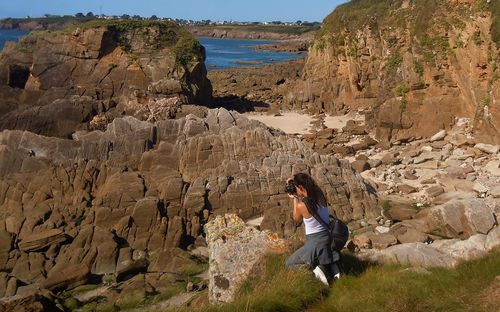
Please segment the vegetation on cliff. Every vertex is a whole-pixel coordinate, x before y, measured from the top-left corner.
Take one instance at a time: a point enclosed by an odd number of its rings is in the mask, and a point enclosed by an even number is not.
[[[452,26],[463,27],[464,23],[461,19],[469,18],[470,13],[475,12],[489,12],[492,16],[493,22],[491,28],[491,32],[495,42],[500,46],[500,3],[497,1],[492,1],[488,4],[486,0],[479,0],[467,10],[467,6],[458,6],[451,1],[431,0],[416,0],[408,1],[408,7],[402,5],[406,1],[400,0],[372,1],[368,0],[353,0],[339,6],[329,15],[325,19],[321,28],[316,35],[316,40],[320,40],[327,35],[332,35],[340,36],[345,30],[349,33],[354,33],[366,26],[371,27],[374,31],[386,27],[394,27],[398,28],[405,27],[408,22],[412,34],[419,40],[425,40],[429,34],[429,30],[433,31],[433,25],[448,27]],[[455,13],[458,15],[449,20],[447,14],[442,14],[444,9],[446,13]]]
[[[114,34],[113,35],[124,51],[131,52],[131,34],[137,34],[143,39],[148,47],[155,50],[166,48],[171,48],[175,56],[176,64],[183,66],[187,66],[192,62],[198,62],[202,60],[204,55],[203,48],[196,38],[183,27],[174,22],[168,21],[150,21],[128,20],[93,20],[86,23],[76,26],[82,29],[87,29],[99,27],[105,27]],[[66,29],[67,32],[73,30],[75,26]]]
[[[242,287],[236,301],[231,304],[207,307],[198,311],[305,311],[389,311],[495,311],[499,304],[500,281],[496,278],[500,273],[500,252],[497,251],[486,258],[464,263],[454,269],[408,269],[395,265],[373,265],[348,257],[347,269],[349,273],[336,282],[328,289],[314,279],[311,273],[303,269],[293,271],[283,268],[284,257],[275,255],[268,257],[266,265],[258,277],[250,280]]]

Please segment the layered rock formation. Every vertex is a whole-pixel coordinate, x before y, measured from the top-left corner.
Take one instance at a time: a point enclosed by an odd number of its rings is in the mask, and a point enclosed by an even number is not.
[[[73,140],[45,137],[29,132],[4,130],[0,135],[0,236],[3,242],[0,249],[0,266],[8,273],[1,279],[10,295],[36,288],[62,289],[82,284],[88,276],[124,276],[129,272],[177,272],[190,262],[187,252],[175,248],[203,244],[202,226],[212,214],[235,213],[245,219],[263,214],[264,218],[261,226],[287,236],[297,231],[290,217],[290,201],[282,189],[285,180],[294,172],[309,171],[326,193],[333,212],[345,220],[375,216],[376,210],[375,197],[367,189],[360,176],[352,171],[349,163],[330,156],[319,156],[299,140],[271,131],[263,125],[222,109],[208,110],[203,118],[192,115],[178,120],[164,120],[152,124],[132,117],[116,118],[104,132],[77,133]]]
[[[105,129],[106,124],[117,116],[131,115],[143,120],[153,121],[172,117],[182,103],[211,103],[211,85],[207,79],[204,63],[204,49],[187,31],[174,23],[129,21],[121,22],[95,21],[62,31],[52,32],[32,32],[18,43],[6,47],[0,56],[0,129],[13,129],[28,130],[39,134],[67,138],[76,130]]]
[[[377,140],[386,145],[390,142],[407,140],[421,136],[427,137],[442,129],[448,129],[453,125],[455,116],[472,118],[474,122],[474,133],[481,141],[500,144],[500,117],[499,113],[500,67],[498,24],[500,8],[497,1],[441,1],[401,0],[373,2],[368,0],[350,2],[340,6],[326,18],[310,49],[302,80],[290,89],[285,99],[285,106],[319,112],[338,114],[360,110],[365,114],[369,127],[374,130]]]

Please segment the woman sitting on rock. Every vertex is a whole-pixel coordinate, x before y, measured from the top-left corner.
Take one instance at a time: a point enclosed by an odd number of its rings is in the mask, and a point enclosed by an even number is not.
[[[305,227],[306,241],[304,245],[292,254],[286,261],[286,267],[291,267],[305,265],[311,269],[317,278],[322,282],[327,285],[330,278],[339,276],[339,269],[335,262],[339,260],[339,254],[331,251],[329,231],[322,223],[329,224],[329,213],[325,196],[323,192],[309,175],[304,173],[298,173],[288,180],[286,190],[289,195],[293,200],[293,220],[299,224],[303,220]],[[324,222],[318,221],[313,215],[320,217]]]

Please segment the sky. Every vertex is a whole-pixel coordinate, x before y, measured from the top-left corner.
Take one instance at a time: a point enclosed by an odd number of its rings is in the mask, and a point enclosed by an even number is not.
[[[199,20],[208,19],[212,20],[255,21],[316,21],[320,22],[339,4],[346,0],[0,0],[0,18],[13,17],[24,17],[28,16],[39,17],[45,14],[70,15],[80,12],[85,14],[91,10],[94,14],[118,15],[127,14],[148,17],[154,14],[160,17],[166,17]]]

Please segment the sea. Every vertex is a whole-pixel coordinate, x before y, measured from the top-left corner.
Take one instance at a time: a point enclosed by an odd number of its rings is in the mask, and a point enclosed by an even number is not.
[[[1,49],[2,51],[6,41],[13,41],[17,42],[21,36],[25,35],[29,33],[29,31],[21,30],[6,30],[0,29],[0,51]]]
[[[207,58],[205,62],[208,70],[238,67],[253,67],[280,62],[302,57],[303,55],[296,53],[270,51],[255,49],[255,45],[272,44],[274,41],[258,40],[227,39],[215,38],[197,38],[206,49]],[[0,50],[2,50],[6,41],[18,41],[21,36],[26,35],[29,31],[19,30],[0,30]]]
[[[270,44],[275,43],[272,41],[258,40],[236,39],[206,38],[197,38],[206,49],[207,57],[205,63],[209,71],[215,69],[224,68],[258,66],[280,62],[302,57],[304,56],[298,53],[284,52],[279,52],[255,49],[255,45]]]

